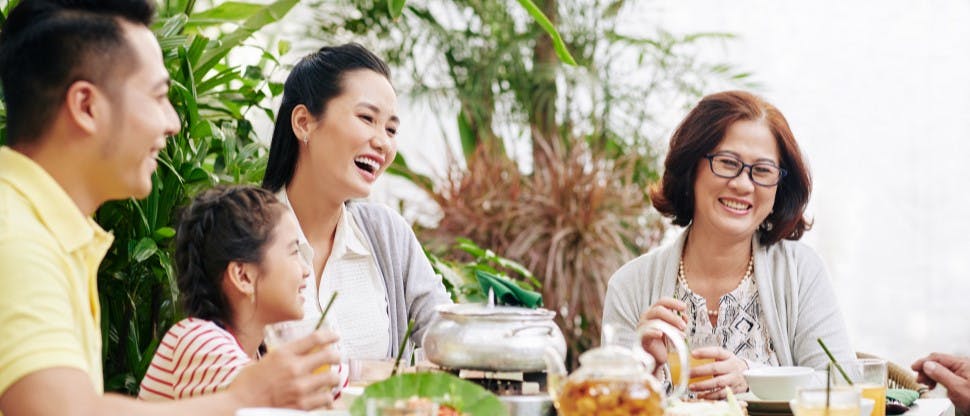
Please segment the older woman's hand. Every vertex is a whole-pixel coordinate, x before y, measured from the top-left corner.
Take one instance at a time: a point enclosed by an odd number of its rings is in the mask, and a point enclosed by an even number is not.
[[[660,299],[642,314],[637,327],[642,327],[650,320],[660,320],[682,331],[686,331],[686,322],[683,317],[683,313],[686,309],[686,304],[683,302],[670,297]],[[650,330],[645,332],[641,340],[642,345],[645,351],[652,355],[656,361],[658,368],[667,362],[667,349],[664,336],[659,330]]]
[[[689,385],[689,389],[695,393],[698,398],[716,400],[722,399],[726,397],[725,387],[731,388],[734,393],[744,392],[749,389],[742,373],[749,368],[745,361],[723,348],[719,347],[704,347],[695,349],[692,353],[694,358],[713,358],[715,362],[691,368],[690,374],[691,378],[711,376],[713,378]]]

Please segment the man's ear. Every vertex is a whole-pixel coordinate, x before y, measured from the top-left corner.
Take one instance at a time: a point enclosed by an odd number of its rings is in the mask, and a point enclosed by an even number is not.
[[[88,134],[92,134],[96,132],[99,118],[105,117],[107,111],[106,107],[108,104],[106,98],[101,89],[88,81],[80,80],[73,83],[69,86],[65,97],[64,106],[65,111],[76,126]]]
[[[244,296],[251,297],[255,295],[256,269],[251,265],[246,263],[233,261],[228,264],[226,272],[228,285]]]
[[[308,108],[302,104],[295,106],[291,113],[291,127],[297,139],[305,144],[308,140],[310,131],[313,129],[316,122],[315,117],[310,112]]]

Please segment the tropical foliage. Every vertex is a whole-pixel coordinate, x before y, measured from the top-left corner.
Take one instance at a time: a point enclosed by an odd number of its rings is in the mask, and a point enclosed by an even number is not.
[[[476,272],[485,272],[489,274],[508,278],[526,290],[536,291],[541,288],[541,284],[527,268],[519,263],[501,256],[492,251],[481,247],[469,239],[460,237],[455,241],[454,250],[464,253],[469,260],[465,261],[445,259],[429,251],[426,254],[435,272],[442,277],[443,282],[455,302],[462,303],[483,303],[487,301],[487,294],[483,292],[481,286],[476,277]]]

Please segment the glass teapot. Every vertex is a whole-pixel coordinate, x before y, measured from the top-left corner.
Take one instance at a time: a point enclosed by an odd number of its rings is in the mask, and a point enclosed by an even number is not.
[[[550,348],[546,349],[547,375],[547,386],[560,416],[573,416],[599,414],[662,416],[666,404],[662,384],[652,375],[656,366],[653,357],[644,351],[639,341],[636,347],[628,348],[613,344],[612,328],[604,326],[604,346],[587,351],[580,356],[580,367],[568,377],[561,354]],[[689,353],[682,335],[677,329],[661,321],[652,320],[638,329],[638,339],[642,339],[645,331],[660,330],[676,347],[683,374],[689,374]],[[680,377],[679,383],[672,393],[672,398],[678,398],[686,392],[689,377]]]

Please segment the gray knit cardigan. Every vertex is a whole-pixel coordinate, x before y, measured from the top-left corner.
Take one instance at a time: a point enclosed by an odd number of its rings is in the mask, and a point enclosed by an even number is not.
[[[388,306],[390,337],[387,356],[392,357],[397,354],[397,350],[405,335],[409,317],[415,319],[415,326],[409,342],[402,357],[409,359],[415,346],[420,346],[422,338],[432,321],[437,317],[436,306],[453,303],[439,276],[435,274],[422,248],[409,224],[397,213],[383,205],[373,203],[353,201],[346,204],[348,210],[370,244],[379,269],[385,284]]]
[[[821,337],[838,360],[845,361],[855,357],[836,297],[821,259],[811,248],[799,242],[786,240],[764,247],[754,237],[754,278],[757,285],[765,323],[780,365],[787,366],[796,365],[823,369],[829,361],[816,340]],[[641,315],[660,298],[673,296],[679,263],[688,232],[686,229],[676,240],[628,262],[613,274],[609,282],[604,304],[603,323],[612,325],[620,343],[631,346],[637,343],[635,331]]]

